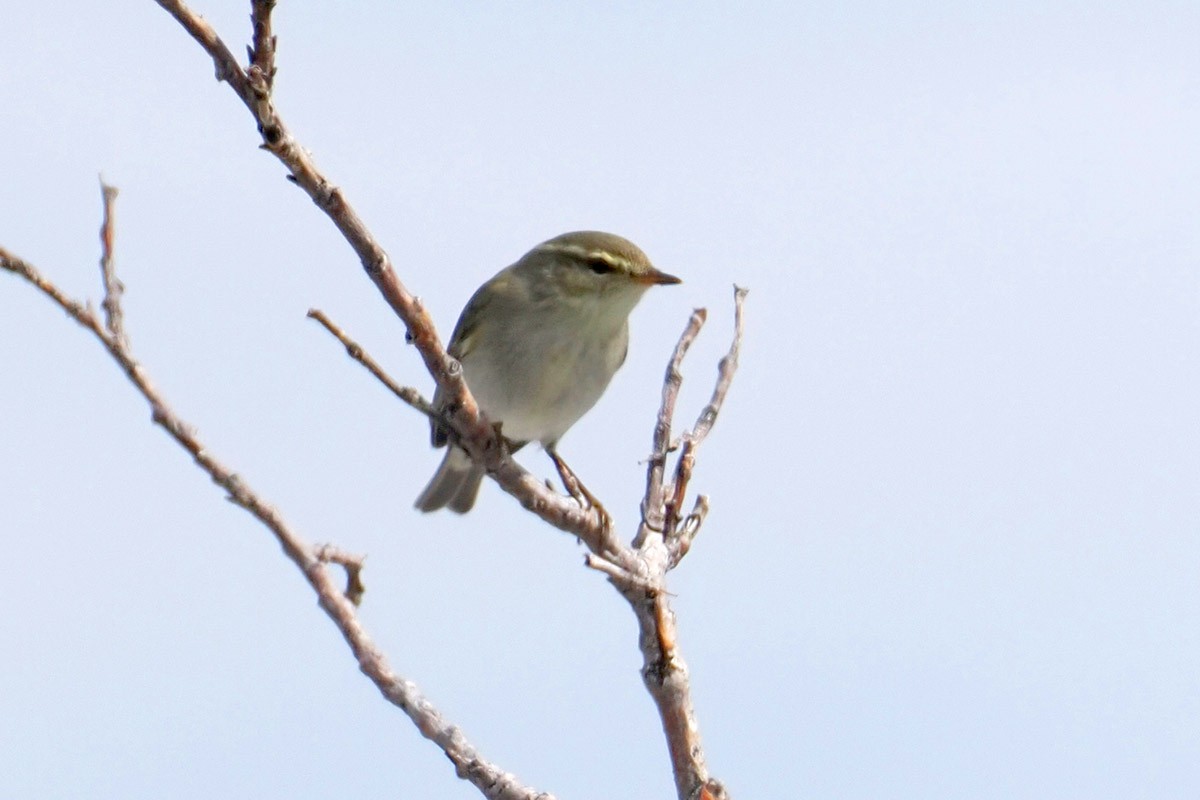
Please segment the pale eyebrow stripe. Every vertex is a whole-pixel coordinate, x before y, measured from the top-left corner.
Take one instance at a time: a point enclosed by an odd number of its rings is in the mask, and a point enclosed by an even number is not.
[[[544,243],[536,248],[537,250],[559,252],[575,256],[583,260],[594,259],[601,260],[617,269],[628,272],[632,271],[632,265],[629,260],[602,249],[591,250],[572,244]]]

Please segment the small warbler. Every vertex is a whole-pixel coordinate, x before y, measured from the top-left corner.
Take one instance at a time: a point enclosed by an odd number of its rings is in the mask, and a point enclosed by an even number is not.
[[[626,356],[628,344],[628,316],[649,286],[681,283],[680,279],[656,269],[639,247],[621,237],[604,232],[584,231],[563,234],[540,244],[482,285],[472,296],[460,316],[449,343],[448,354],[460,361],[465,379],[482,412],[516,448],[536,440],[554,457],[557,440],[598,401]],[[472,508],[485,472],[463,450],[451,444],[436,473],[414,504],[425,513],[445,507],[462,514]],[[449,444],[449,429],[435,420],[432,424],[432,442],[436,448]],[[434,396],[434,407],[444,409],[445,399],[439,389]]]

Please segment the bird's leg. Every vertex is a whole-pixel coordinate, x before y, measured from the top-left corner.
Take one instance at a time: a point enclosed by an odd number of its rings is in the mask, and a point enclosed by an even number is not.
[[[582,506],[600,505],[598,501],[586,488],[570,468],[554,449],[547,447],[546,452],[553,461],[566,492]]]
[[[546,451],[554,463],[566,491],[582,508],[595,508],[599,513],[603,525],[607,528],[611,527],[612,521],[611,517],[598,498],[593,495],[558,454],[554,448],[547,447]]]
[[[509,456],[513,455],[528,443],[525,441],[519,441],[511,439],[504,435],[502,430],[503,422],[492,422],[492,426],[497,439]]]

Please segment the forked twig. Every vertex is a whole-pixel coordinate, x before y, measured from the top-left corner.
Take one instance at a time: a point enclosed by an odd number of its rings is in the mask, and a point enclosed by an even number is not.
[[[680,651],[668,595],[664,588],[667,572],[675,567],[687,552],[708,511],[708,498],[699,496],[693,511],[680,526],[676,517],[693,467],[695,447],[704,439],[716,419],[737,366],[737,355],[743,335],[742,310],[746,290],[735,287],[735,330],[729,353],[721,362],[712,398],[701,413],[696,429],[684,434],[671,487],[664,484],[674,411],[682,379],[680,364],[707,318],[704,309],[694,311],[676,345],[666,371],[660,408],[656,419],[642,507],[642,520],[635,542],[635,550],[651,590],[613,576],[613,580],[634,609],[639,624],[643,655],[642,678],[657,706],[667,740],[679,798],[689,800],[699,797],[726,798],[724,785],[709,776],[691,697],[687,667]]]
[[[695,451],[707,437],[712,428],[721,409],[737,369],[741,343],[744,335],[744,304],[748,289],[734,286],[735,314],[734,335],[727,353],[718,364],[718,377],[710,400],[701,411],[692,430],[683,435],[670,495],[666,503],[664,529],[669,540],[675,536],[676,524],[679,509],[683,507],[686,493],[695,465]],[[673,559],[677,564],[682,553]]]

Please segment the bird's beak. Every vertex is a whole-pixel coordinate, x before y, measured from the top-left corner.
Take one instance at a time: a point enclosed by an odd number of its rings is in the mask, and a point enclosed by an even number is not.
[[[647,271],[637,277],[637,282],[649,285],[670,285],[681,284],[682,280],[677,277],[650,267]]]

